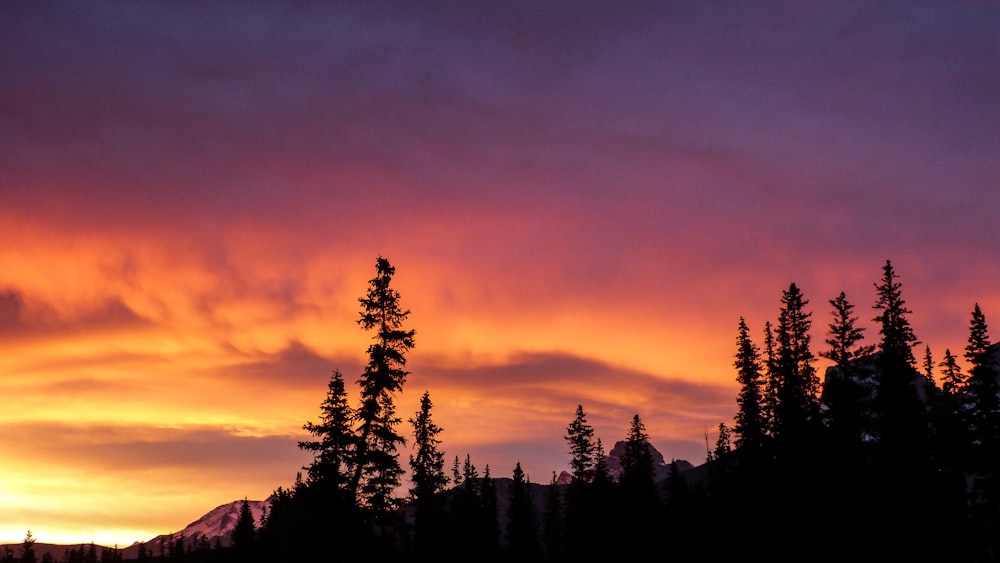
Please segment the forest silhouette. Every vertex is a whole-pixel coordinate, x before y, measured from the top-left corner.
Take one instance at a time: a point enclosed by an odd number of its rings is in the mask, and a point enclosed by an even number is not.
[[[229,542],[211,545],[196,538],[176,538],[155,555],[143,545],[136,561],[250,562],[363,561],[592,561],[610,559],[624,561],[919,561],[998,561],[1000,430],[1000,347],[990,341],[984,312],[974,303],[962,368],[951,349],[935,360],[928,345],[919,350],[898,276],[889,260],[874,285],[873,319],[879,331],[868,344],[853,304],[843,292],[828,301],[830,314],[822,346],[813,347],[811,302],[794,282],[782,291],[776,323],[766,322],[757,341],[742,316],[737,322],[733,360],[737,413],[731,423],[720,422],[715,447],[706,444],[706,463],[685,471],[673,460],[666,478],[657,480],[648,432],[639,413],[621,425],[627,430],[615,472],[610,469],[602,440],[595,435],[583,405],[568,408],[565,435],[569,479],[532,484],[515,458],[508,468],[477,468],[471,456],[448,455],[440,448],[443,429],[434,420],[431,390],[423,392],[419,410],[404,422],[396,410],[396,398],[405,386],[407,353],[414,347],[416,331],[407,327],[409,313],[391,282],[396,269],[381,255],[360,306],[359,326],[373,335],[354,402],[341,372],[333,371],[317,420],[303,425],[311,439],[298,444],[314,458],[290,487],[275,489],[262,522],[255,522],[246,500]],[[36,563],[30,532],[19,556],[8,548],[0,563]],[[405,498],[397,496],[405,470],[400,458],[408,436],[412,438],[408,464],[411,485]],[[64,562],[98,562],[96,549],[67,550]],[[817,355],[832,362],[821,379],[817,369]],[[100,561],[122,561],[120,552],[102,552]]]

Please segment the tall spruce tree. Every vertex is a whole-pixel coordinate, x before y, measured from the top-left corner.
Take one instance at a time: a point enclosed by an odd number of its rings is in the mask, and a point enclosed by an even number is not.
[[[604,485],[595,484],[595,476],[604,479],[596,470],[600,463],[598,447],[594,440],[594,430],[587,420],[582,405],[578,405],[573,421],[568,425],[565,437],[568,444],[571,457],[570,464],[572,479],[566,493],[566,516],[565,521],[566,543],[566,556],[568,560],[584,558],[591,554],[590,542],[596,533],[607,531],[600,528],[598,511],[600,503],[598,489]]]
[[[843,369],[853,360],[869,355],[874,351],[874,346],[857,346],[864,338],[864,329],[855,325],[859,319],[853,312],[855,306],[847,300],[845,292],[841,292],[837,297],[828,301],[833,308],[832,312],[833,320],[828,326],[828,335],[826,341],[828,348],[820,355],[830,360]]]
[[[952,354],[950,349],[946,349],[943,360],[938,364],[941,369],[942,390],[946,393],[956,395],[966,393],[966,378],[957,362],[957,357]]]
[[[659,496],[655,483],[653,457],[650,449],[649,436],[639,414],[635,414],[629,426],[621,459],[622,469],[620,480],[621,513],[620,528],[623,533],[621,545],[622,554],[626,560],[638,559],[647,560],[654,556],[656,546],[653,541],[658,535],[658,523],[660,509]]]
[[[875,284],[877,295],[877,301],[873,307],[881,312],[874,319],[880,326],[881,343],[878,350],[884,355],[891,356],[892,361],[900,361],[910,366],[916,362],[911,348],[917,341],[909,322],[907,315],[912,313],[905,305],[901,291],[901,284],[891,262],[887,261],[883,268],[883,276],[880,282]]]
[[[830,300],[833,320],[828,326],[827,348],[819,354],[835,363],[836,370],[827,380],[823,390],[822,399],[826,407],[825,420],[831,432],[839,455],[855,450],[861,445],[863,433],[868,430],[867,412],[871,409],[867,404],[870,392],[860,380],[861,375],[856,361],[873,353],[874,346],[858,346],[864,337],[864,330],[856,325],[858,318],[853,312],[854,307],[842,291],[836,298]]]
[[[357,445],[357,437],[353,430],[354,414],[349,405],[343,378],[339,371],[334,371],[328,384],[328,391],[321,408],[320,423],[309,422],[304,425],[304,429],[318,439],[310,441],[300,441],[298,444],[301,449],[314,453],[314,461],[306,468],[310,482],[319,483],[326,490],[343,492],[349,481],[353,465],[355,449]]]
[[[785,455],[799,450],[809,442],[819,416],[819,381],[814,365],[815,359],[810,347],[811,313],[804,309],[809,302],[793,282],[782,294],[779,320],[776,334],[777,346],[776,353],[778,376],[777,403],[775,407],[775,433],[781,450]]]
[[[495,559],[499,551],[500,530],[499,523],[499,509],[496,482],[487,463],[484,470],[480,491],[481,503],[481,524],[479,531],[480,561],[491,561]]]
[[[240,505],[239,513],[233,530],[231,534],[231,545],[238,561],[245,561],[249,559],[253,553],[254,546],[257,535],[257,528],[253,514],[248,499],[244,498]]]
[[[574,420],[569,424],[565,438],[570,448],[571,459],[570,465],[573,481],[588,482],[592,479],[595,460],[595,445],[593,440],[594,434],[593,428],[587,421],[582,405],[578,405]]]
[[[998,388],[998,371],[997,360],[992,350],[985,316],[977,302],[972,313],[968,343],[965,349],[965,357],[969,364],[969,373],[967,381],[967,390],[971,401],[972,438],[980,461],[986,461],[1000,446],[1000,388]]]
[[[967,386],[971,409],[971,467],[975,473],[974,492],[976,496],[972,512],[974,525],[982,538],[983,548],[987,553],[1000,550],[1000,386],[997,359],[988,334],[988,328],[984,313],[977,302],[972,313],[968,343],[965,350],[965,357],[970,366]]]
[[[923,554],[928,546],[917,549],[912,543],[906,530],[924,527],[938,519],[942,511],[935,511],[927,500],[935,496],[930,485],[936,478],[931,466],[931,440],[927,405],[921,398],[918,388],[924,385],[923,376],[918,372],[912,348],[918,342],[907,316],[911,314],[902,296],[902,286],[891,262],[886,260],[881,280],[875,284],[877,299],[873,306],[878,312],[874,319],[879,327],[880,339],[876,364],[876,387],[874,406],[876,444],[874,454],[873,478],[876,484],[875,502],[870,511],[876,521],[891,522],[893,526],[880,528],[881,554],[900,560],[913,558]],[[920,489],[924,494],[919,496],[912,493]]]
[[[395,427],[402,421],[395,414],[395,394],[401,392],[408,372],[405,368],[407,352],[413,348],[415,331],[402,327],[411,312],[400,307],[400,295],[391,284],[395,269],[388,260],[379,256],[376,262],[376,276],[370,280],[367,294],[359,300],[362,308],[358,322],[365,331],[374,330],[373,342],[368,349],[368,362],[360,379],[361,399],[356,415],[358,422],[358,440],[356,466],[350,487],[363,504],[378,513],[387,514],[397,506],[399,500],[393,497],[403,471],[399,463],[397,447],[406,443]]]
[[[737,399],[738,410],[735,423],[736,445],[744,455],[752,457],[763,448],[766,436],[766,424],[764,410],[764,378],[759,350],[750,337],[748,328],[744,318],[740,317],[738,326],[737,349],[734,365],[737,372],[737,379],[740,389]]]
[[[540,548],[538,537],[537,517],[529,482],[518,461],[513,471],[512,481],[509,492],[509,502],[507,529],[506,528],[508,557],[511,561],[537,561],[540,555]]]
[[[422,499],[429,499],[443,490],[447,484],[449,480],[444,471],[444,454],[438,447],[441,441],[437,436],[444,430],[432,420],[431,410],[433,405],[427,390],[420,399],[420,409],[409,421],[413,428],[414,442],[414,452],[410,457],[411,476],[412,484],[410,491],[412,500],[419,505]]]
[[[638,414],[634,414],[628,429],[621,461],[622,468],[620,483],[626,495],[633,494],[638,497],[649,495],[654,489],[654,471],[652,455],[650,451],[649,436],[641,419]]]
[[[481,494],[482,481],[476,467],[467,453],[462,466],[461,485],[456,487],[453,506],[455,521],[456,542],[454,542],[459,560],[469,560],[479,556],[482,548],[481,543],[483,524],[483,504]]]
[[[444,514],[444,500],[441,494],[449,480],[444,471],[444,454],[439,448],[440,440],[438,436],[442,430],[433,420],[431,415],[432,403],[429,392],[425,391],[420,400],[420,409],[409,421],[413,428],[414,444],[414,452],[410,455],[411,479],[410,497],[415,511],[414,518],[415,549],[419,560],[425,560],[433,555],[437,547],[443,540]]]
[[[879,448],[883,461],[895,466],[903,466],[915,464],[924,465],[928,458],[928,432],[924,406],[918,395],[915,380],[921,376],[914,369],[915,359],[912,348],[917,341],[907,316],[911,313],[902,297],[901,284],[891,262],[887,261],[883,268],[883,278],[876,284],[877,300],[873,307],[880,312],[875,316],[874,321],[879,324],[881,340],[878,346],[878,383],[875,407],[878,424],[877,429]]]

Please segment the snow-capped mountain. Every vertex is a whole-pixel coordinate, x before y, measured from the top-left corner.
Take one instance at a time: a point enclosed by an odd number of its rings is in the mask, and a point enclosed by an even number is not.
[[[179,538],[183,538],[185,545],[189,548],[199,542],[204,542],[213,547],[217,545],[228,546],[231,542],[231,536],[239,516],[242,499],[218,506],[177,532],[161,535],[144,542],[147,550],[151,553],[157,555],[170,549],[169,544]],[[256,525],[260,526],[270,500],[248,500]],[[125,549],[125,558],[135,557],[140,543],[136,544]]]
[[[217,537],[221,538],[223,545],[228,545],[232,533],[238,519],[243,500],[220,505],[188,525],[182,530],[173,534],[175,537],[182,536],[187,539],[204,537],[214,542]],[[252,500],[248,501],[255,521],[255,525],[259,526],[266,511],[269,501]]]

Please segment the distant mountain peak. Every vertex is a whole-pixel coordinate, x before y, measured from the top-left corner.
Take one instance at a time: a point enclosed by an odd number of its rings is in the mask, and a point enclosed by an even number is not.
[[[168,542],[172,539],[184,538],[185,542],[192,542],[199,538],[203,538],[213,545],[217,542],[223,546],[228,546],[231,541],[231,536],[239,516],[242,500],[238,500],[218,506],[177,532],[161,535],[144,542],[147,547],[157,554],[161,542]],[[256,527],[260,526],[270,500],[248,500]],[[138,549],[138,543],[128,550]],[[126,556],[130,553],[127,549]]]
[[[626,442],[622,440],[617,442],[605,458],[611,477],[617,480],[620,476],[622,471],[621,459],[624,455]],[[659,481],[665,479],[669,472],[670,462],[665,461],[664,456],[651,443],[646,442],[652,458],[654,470],[654,480]],[[557,478],[557,484],[562,485],[569,484],[572,480],[572,475],[566,471],[562,471]],[[682,473],[694,468],[693,464],[685,460],[675,460],[679,469]]]

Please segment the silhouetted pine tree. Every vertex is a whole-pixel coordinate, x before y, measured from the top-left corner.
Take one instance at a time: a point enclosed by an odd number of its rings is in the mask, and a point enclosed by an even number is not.
[[[361,388],[361,403],[355,414],[359,422],[357,454],[351,489],[364,505],[372,509],[378,517],[386,517],[399,504],[393,493],[399,485],[403,471],[399,463],[397,447],[405,443],[404,437],[395,430],[400,420],[395,414],[394,395],[402,390],[407,375],[405,354],[414,346],[414,331],[402,327],[411,312],[400,307],[400,294],[390,285],[396,269],[384,258],[379,256],[376,263],[376,276],[369,281],[369,288],[365,297],[359,298],[362,308],[358,322],[364,330],[375,330],[374,343],[368,347],[368,362],[359,381]]]
[[[236,523],[231,535],[231,541],[232,551],[237,561],[250,561],[255,553],[257,531],[256,526],[249,502],[246,497],[240,505],[240,509]]]
[[[354,455],[357,444],[357,437],[352,428],[354,414],[348,403],[348,399],[343,378],[339,370],[334,370],[328,385],[328,391],[321,408],[320,423],[307,422],[303,428],[318,439],[313,441],[300,441],[298,444],[301,449],[314,453],[314,460],[307,468],[309,481],[318,485],[329,491],[344,494],[346,490],[354,463]],[[353,498],[347,500],[353,502]]]
[[[925,351],[922,365],[923,369],[923,373],[928,389],[932,389],[937,390],[937,383],[934,377],[934,369],[935,365],[933,356],[929,345],[925,347]]]
[[[819,381],[814,365],[815,359],[810,348],[811,313],[804,309],[809,302],[793,282],[782,295],[779,320],[776,334],[777,346],[776,355],[778,376],[777,401],[775,408],[775,432],[781,456],[801,456],[803,451],[810,446],[817,426],[819,411]]]
[[[1000,477],[1000,398],[999,371],[990,340],[985,316],[977,302],[972,313],[968,343],[965,350],[965,357],[970,366],[967,386],[971,409],[972,467],[975,473],[973,508],[974,523],[984,539],[982,550],[987,553],[997,552],[1000,545],[1000,489],[997,482]]]
[[[905,305],[901,292],[901,284],[889,260],[883,268],[883,277],[880,283],[876,283],[877,299],[874,308],[881,312],[873,319],[880,325],[881,342],[878,347],[880,354],[877,361],[879,378],[875,404],[878,423],[878,441],[882,462],[901,468],[916,464],[924,467],[928,461],[927,426],[924,407],[917,392],[915,362],[912,347],[917,341],[907,317],[911,312]]]
[[[944,357],[939,366],[942,370],[942,389],[945,393],[954,394],[964,394],[966,391],[966,378],[957,362],[957,357],[950,352],[950,349],[946,349]]]
[[[500,538],[498,500],[495,480],[491,474],[488,463],[485,467],[480,489],[481,505],[481,524],[479,530],[480,557],[476,560],[485,562],[497,560],[499,552],[499,542]]]
[[[575,417],[568,427],[565,438],[569,444],[571,457],[570,464],[573,481],[588,482],[592,479],[592,474],[595,458],[595,445],[593,441],[594,433],[593,428],[587,421],[582,405],[578,405]]]
[[[22,550],[21,563],[36,563],[37,559],[34,545],[35,543],[35,539],[31,531],[28,530],[22,544]]]
[[[651,491],[653,486],[653,462],[649,447],[649,437],[646,431],[645,426],[638,414],[634,414],[627,433],[623,454],[621,459],[622,469],[620,481],[627,495],[629,490],[645,494]]]
[[[451,543],[455,551],[454,556],[457,561],[466,561],[474,559],[480,555],[483,521],[483,511],[481,493],[481,480],[477,469],[471,460],[471,456],[467,454],[465,458],[462,470],[461,485],[456,487],[454,491],[452,514],[453,529],[455,534],[455,541]]]
[[[871,431],[868,415],[870,411],[870,390],[859,381],[858,360],[872,354],[874,346],[858,346],[864,337],[864,330],[856,325],[858,318],[853,312],[854,307],[842,291],[837,297],[831,300],[833,321],[828,325],[827,348],[819,354],[835,363],[836,370],[827,380],[822,393],[822,401],[826,406],[825,421],[831,433],[837,455],[846,457],[845,462],[850,465],[857,463],[864,434]]]
[[[566,538],[566,556],[568,560],[586,559],[592,552],[590,541],[599,530],[595,521],[597,500],[592,482],[594,478],[594,471],[597,454],[593,428],[587,421],[582,405],[578,405],[573,421],[568,426],[565,438],[569,447],[572,478],[566,494],[565,528]]]
[[[621,459],[622,469],[619,488],[622,505],[621,531],[622,531],[621,547],[622,555],[626,558],[650,559],[655,553],[657,547],[654,543],[660,508],[659,496],[654,479],[654,469],[648,434],[639,415],[634,414],[626,436],[624,451]]]
[[[967,389],[971,402],[972,426],[971,424],[973,444],[976,449],[976,460],[981,469],[990,470],[991,456],[1000,452],[1000,400],[998,382],[998,367],[992,351],[985,316],[977,302],[972,314],[968,344],[965,350],[965,357],[970,367],[967,382]]]
[[[872,513],[874,520],[892,524],[880,528],[879,541],[873,548],[875,557],[889,557],[897,560],[925,556],[932,551],[930,542],[916,548],[905,531],[925,527],[941,518],[932,508],[937,501],[936,478],[930,467],[929,429],[925,403],[921,399],[918,387],[924,385],[923,376],[916,370],[912,346],[918,342],[907,317],[911,312],[905,305],[897,275],[888,259],[883,268],[883,278],[875,284],[877,299],[873,307],[879,312],[874,319],[879,326],[881,339],[877,349],[877,386],[874,404],[877,440],[875,475],[877,486]],[[912,494],[916,490],[923,491],[923,495]]]
[[[741,456],[750,463],[758,463],[760,453],[764,446],[766,435],[766,424],[764,412],[764,380],[759,350],[750,338],[749,331],[744,318],[740,317],[738,329],[737,350],[734,365],[737,371],[737,381],[741,387],[737,399],[738,410],[735,423],[736,447],[741,451]]]
[[[527,479],[518,461],[513,472],[513,479],[509,493],[509,507],[507,527],[507,552],[508,560],[518,562],[539,560],[541,553],[538,538],[537,518],[531,491]]]
[[[420,402],[420,409],[409,421],[413,427],[414,443],[414,453],[410,455],[411,479],[410,497],[415,511],[415,548],[418,560],[428,560],[443,540],[442,536],[444,521],[444,500],[441,494],[449,480],[444,472],[444,453],[437,448],[440,443],[438,436],[442,430],[432,419],[431,414],[432,403],[430,399],[429,392],[425,391]]]

